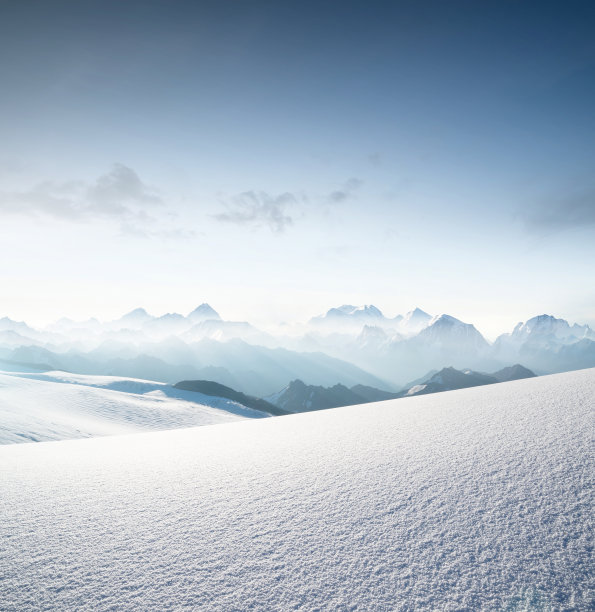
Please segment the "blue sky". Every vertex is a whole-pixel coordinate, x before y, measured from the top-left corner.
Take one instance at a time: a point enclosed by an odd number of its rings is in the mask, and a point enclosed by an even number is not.
[[[154,313],[189,310],[206,300],[227,317],[261,323],[304,319],[339,303],[374,303],[390,315],[419,306],[433,313],[446,312],[475,323],[488,337],[542,311],[581,322],[595,323],[593,263],[595,252],[595,4],[588,2],[109,2],[0,2],[0,265],[2,314],[39,324],[62,316],[111,318],[142,304]]]

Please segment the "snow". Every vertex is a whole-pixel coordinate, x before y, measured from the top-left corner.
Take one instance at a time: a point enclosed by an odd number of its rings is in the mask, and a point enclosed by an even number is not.
[[[163,383],[118,377],[79,375],[60,372],[30,373],[12,372],[0,372],[0,444],[23,442],[57,440],[216,424],[246,418],[257,418],[269,415],[245,407],[233,401],[179,390]]]
[[[593,407],[595,403],[595,369],[488,386],[292,416],[189,429],[72,441],[5,446],[0,449],[0,600],[5,610],[199,609],[204,610],[593,610],[591,507],[593,499]]]

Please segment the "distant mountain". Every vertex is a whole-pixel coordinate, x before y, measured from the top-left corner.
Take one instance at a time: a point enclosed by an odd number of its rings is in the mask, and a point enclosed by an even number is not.
[[[223,342],[205,338],[197,342],[188,343],[175,336],[156,341],[132,344],[114,342],[105,344],[91,351],[73,350],[57,353],[38,346],[9,347],[1,354],[1,358],[20,362],[49,364],[55,369],[66,370],[82,374],[100,374],[140,378],[170,383],[175,383],[181,379],[192,380],[211,380],[257,397],[264,397],[287,385],[289,381],[298,378],[309,380],[316,384],[329,385],[338,382],[348,385],[361,384],[390,388],[390,384],[346,361],[332,357],[320,352],[303,353],[279,348],[274,349],[253,345],[238,339]]]
[[[400,394],[398,393],[386,391],[369,386],[359,384],[352,386],[350,390],[354,393],[363,398],[365,402],[374,402],[397,398]]]
[[[177,313],[168,313],[159,317],[150,319],[142,325],[142,329],[149,334],[163,337],[164,336],[182,333],[191,327],[192,322],[182,315]]]
[[[595,340],[595,334],[588,325],[581,325],[575,324],[571,326],[566,320],[557,318],[550,315],[545,314],[534,317],[526,322],[517,324],[510,337],[512,341],[521,343],[530,340],[534,341],[549,342],[555,339],[558,343],[569,344],[585,338]]]
[[[481,373],[469,370],[465,371],[461,371],[451,367],[446,367],[441,370],[432,376],[426,381],[420,384],[415,385],[403,393],[404,396],[409,396],[433,393],[472,387],[495,383],[499,382],[496,377]]]
[[[389,371],[392,371],[391,379],[399,377],[401,384],[408,380],[419,378],[423,373],[441,368],[446,362],[458,368],[469,366],[482,370],[506,364],[501,362],[492,363],[490,352],[490,345],[475,327],[449,315],[443,314],[432,318],[428,324],[416,334],[405,338],[394,336],[388,344],[378,346],[375,352],[370,351],[365,355],[375,366],[369,368],[385,378],[389,378]]]
[[[409,312],[403,317],[402,316],[399,325],[399,330],[404,333],[409,334],[416,334],[418,333],[429,324],[432,319],[431,315],[416,307],[415,309]]]
[[[424,329],[422,329],[416,337],[417,344],[425,344],[435,348],[449,350],[453,349],[464,353],[470,351],[475,352],[487,349],[490,346],[480,332],[471,324],[467,324],[449,315],[443,314],[433,318]]]
[[[239,403],[244,406],[273,415],[278,416],[288,414],[288,412],[264,400],[253,397],[237,391],[231,388],[213,381],[203,380],[195,380],[191,381],[182,381],[175,384],[174,388],[187,391],[196,392],[209,396],[222,397]]]
[[[492,374],[493,377],[497,379],[498,382],[504,382],[528,378],[537,376],[532,371],[519,364],[515,364],[515,365],[504,368]]]
[[[332,387],[326,388],[322,386],[306,385],[302,380],[294,380],[281,391],[266,398],[270,402],[283,409],[292,413],[318,410],[356,404],[365,403],[365,399],[342,384],[337,384]]]
[[[334,332],[357,333],[365,325],[375,326],[387,324],[390,320],[386,318],[378,308],[372,305],[357,306],[349,305],[329,309],[325,314],[312,318],[309,323],[313,328],[330,332]]]
[[[432,375],[425,381],[413,385],[408,389],[402,392],[401,396],[405,397],[454,390],[515,380],[526,378],[535,377],[535,374],[530,370],[519,364],[513,366],[507,367],[492,374],[487,374],[470,370],[458,370],[452,367],[447,367]]]
[[[350,388],[341,384],[337,384],[331,387],[325,387],[318,385],[308,385],[299,379],[293,381],[278,393],[273,394],[265,399],[289,412],[304,412],[386,400],[399,397],[398,393],[385,391],[377,388],[365,385],[355,385]]]
[[[268,335],[262,332],[247,322],[241,322],[225,321],[218,319],[207,319],[202,321],[198,322],[182,334],[182,338],[186,341],[197,341],[206,338],[221,341],[226,341],[234,339],[240,339],[253,342],[255,344],[263,344],[269,341]]]
[[[203,303],[196,308],[190,313],[187,316],[187,318],[195,323],[210,320],[221,320],[220,316],[208,303]]]
[[[425,380],[417,381],[401,392],[390,392],[364,385],[356,385],[349,388],[340,384],[328,387],[309,385],[300,380],[295,380],[282,390],[267,397],[267,401],[289,412],[305,412],[358,404],[374,402],[485,385],[533,377],[534,373],[517,363],[492,374],[487,374],[470,370],[461,371],[451,367],[444,368],[438,372],[432,372]]]
[[[344,305],[339,307],[330,309],[323,318],[331,319],[334,318],[341,318],[339,319],[349,318],[362,320],[367,319],[380,319],[384,317],[381,311],[376,307],[372,305],[356,306],[348,305]]]
[[[533,369],[543,373],[550,373],[576,369],[587,368],[595,366],[595,332],[587,325],[569,324],[566,320],[543,314],[530,319],[524,323],[518,323],[510,334],[503,334],[497,338],[491,350],[493,357],[501,361],[521,361]]]
[[[147,313],[147,311],[143,308],[137,308],[132,311],[122,316],[117,322],[119,325],[119,327],[126,328],[139,328],[149,320],[153,319],[153,317]]]
[[[369,325],[364,325],[361,332],[358,336],[355,341],[356,346],[360,349],[366,349],[377,350],[384,346],[386,346],[388,342],[402,339],[401,334],[391,333],[381,327]]]
[[[579,325],[545,314],[531,318],[490,344],[473,325],[446,314],[433,317],[417,307],[403,316],[388,318],[374,305],[342,305],[314,318],[307,324],[286,327],[283,336],[265,332],[247,322],[223,320],[209,304],[202,303],[186,316],[174,312],[156,317],[139,307],[114,321],[100,322],[94,319],[79,322],[64,318],[41,330],[7,317],[0,318],[0,358],[31,363],[46,363],[89,374],[108,373],[174,382],[183,379],[210,379],[213,371],[216,382],[259,396],[270,394],[295,379],[305,380],[310,384],[328,386],[339,383],[349,387],[358,384],[393,390],[401,388],[407,380],[417,380],[428,372],[449,364],[454,368],[486,372],[498,370],[512,363],[519,363],[539,374],[558,372],[595,366],[595,332],[587,325]],[[19,357],[12,354],[20,349],[24,351]],[[48,353],[36,354],[35,347]]]
[[[24,322],[15,321],[7,317],[0,318],[0,332],[11,332],[27,339],[38,341],[44,337],[42,333],[30,327]]]

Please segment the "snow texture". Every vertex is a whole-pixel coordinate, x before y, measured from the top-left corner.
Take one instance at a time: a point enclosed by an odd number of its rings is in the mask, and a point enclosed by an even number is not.
[[[592,610],[594,605],[591,515],[593,487],[593,409],[595,397],[595,369],[430,395],[291,416],[192,429],[81,440],[0,447],[0,601],[4,610],[285,610]]]
[[[178,390],[164,383],[107,376],[89,376],[58,372],[34,373],[0,372],[0,444],[68,439],[217,424],[247,418],[259,418],[267,415],[226,399]]]

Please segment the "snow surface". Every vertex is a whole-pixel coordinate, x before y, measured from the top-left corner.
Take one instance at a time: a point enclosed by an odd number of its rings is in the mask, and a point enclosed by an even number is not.
[[[62,372],[29,373],[13,372],[0,372],[0,444],[23,442],[57,440],[129,433],[216,424],[247,418],[259,418],[267,415],[230,400],[179,390],[163,383],[118,377],[78,375]]]
[[[75,610],[185,609],[220,610],[592,610],[594,605],[591,515],[593,488],[593,408],[595,401],[595,369],[436,394],[278,418],[183,430],[69,441],[0,447],[0,601],[6,610]]]

